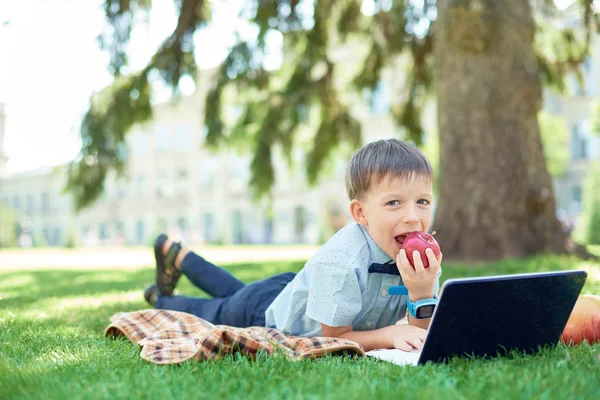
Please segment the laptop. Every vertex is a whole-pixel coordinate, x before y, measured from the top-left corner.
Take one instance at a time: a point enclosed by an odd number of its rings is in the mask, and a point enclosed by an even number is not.
[[[504,275],[472,278],[450,279],[444,282],[438,303],[433,314],[428,334],[421,351],[406,352],[399,350],[374,350],[366,353],[369,356],[400,364],[419,364],[445,362],[454,357],[491,357],[502,356],[513,350],[530,354],[536,352],[542,347],[556,346],[587,277],[586,272],[582,270]]]

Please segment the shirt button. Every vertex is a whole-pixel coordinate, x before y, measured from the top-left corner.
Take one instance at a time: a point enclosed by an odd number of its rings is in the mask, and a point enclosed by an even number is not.
[[[381,295],[385,297],[386,296],[388,295],[388,290],[386,289],[384,289],[381,291]]]
[[[373,327],[373,323],[371,322],[367,322],[365,326],[367,329],[371,329]]]

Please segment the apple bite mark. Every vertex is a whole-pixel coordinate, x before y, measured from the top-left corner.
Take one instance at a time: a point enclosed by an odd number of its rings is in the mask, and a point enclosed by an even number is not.
[[[395,239],[397,246],[398,244],[399,250],[402,249],[402,245],[404,241],[405,237],[406,239],[406,234],[403,234],[395,236]]]

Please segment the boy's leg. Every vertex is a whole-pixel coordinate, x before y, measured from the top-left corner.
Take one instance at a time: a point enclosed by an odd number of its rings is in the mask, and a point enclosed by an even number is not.
[[[211,296],[221,298],[230,296],[245,286],[245,284],[223,269],[209,262],[191,251],[187,247],[182,247],[179,251],[174,259],[173,264],[175,270],[184,274],[188,277],[193,284]],[[167,238],[162,246],[162,254],[166,257],[174,242]]]
[[[214,324],[220,324],[218,320],[219,320],[220,311],[225,300],[222,298],[196,298],[184,296],[158,296],[158,298],[154,305],[158,309],[164,309],[184,312],[195,315],[208,321]]]
[[[197,316],[217,325],[226,325],[238,327],[264,326],[265,320],[265,311],[275,298],[294,277],[295,273],[284,273],[246,285],[231,296],[226,298],[194,298],[183,296],[159,296],[155,304],[155,308],[186,312]]]
[[[295,273],[289,272],[276,275],[247,285],[232,296],[221,306],[219,318],[220,324],[240,327],[261,326],[265,326],[265,314],[266,310],[288,283],[293,280]]]
[[[180,265],[181,272],[186,275],[193,284],[215,298],[223,298],[231,296],[246,286],[244,283],[236,278],[226,270],[211,263],[193,252],[189,251],[183,259]]]

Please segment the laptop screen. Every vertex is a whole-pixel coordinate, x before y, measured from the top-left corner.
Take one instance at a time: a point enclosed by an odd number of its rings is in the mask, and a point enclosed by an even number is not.
[[[565,271],[559,272],[526,274],[449,280],[445,282],[439,302],[434,314],[419,362],[433,361],[437,362],[446,360],[454,356],[492,356],[503,355],[513,349],[529,353],[537,351],[540,346],[552,346],[557,343],[585,281],[587,276],[585,271]]]

